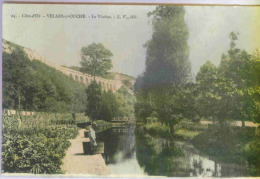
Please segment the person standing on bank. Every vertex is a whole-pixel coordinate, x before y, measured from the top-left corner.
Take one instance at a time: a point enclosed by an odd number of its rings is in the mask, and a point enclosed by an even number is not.
[[[91,153],[94,154],[95,152],[95,148],[97,145],[96,141],[96,137],[95,130],[94,130],[96,127],[96,123],[93,122],[91,127],[90,130],[90,138],[89,136],[90,140],[91,148]]]

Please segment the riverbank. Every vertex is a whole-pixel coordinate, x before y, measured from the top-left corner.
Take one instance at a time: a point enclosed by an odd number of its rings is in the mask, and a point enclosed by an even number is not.
[[[82,174],[96,176],[104,175],[108,175],[110,174],[110,170],[105,163],[105,162],[101,154],[91,155],[84,155],[83,153],[83,149],[82,142],[85,141],[89,141],[89,139],[88,138],[84,138],[84,133],[85,129],[81,129],[79,132],[78,136],[74,139],[70,140],[71,144],[71,147],[67,150],[66,155],[63,159],[63,164],[61,167],[65,174]]]
[[[151,135],[154,136],[159,136],[165,138],[172,138],[185,140],[189,141],[193,138],[201,133],[201,131],[186,127],[184,128],[179,128],[175,131],[174,135],[170,133],[170,131],[169,127],[158,122],[154,122],[154,123],[143,124],[139,125],[147,132]]]
[[[112,127],[112,123],[110,122],[109,122],[102,120],[97,120],[96,122],[97,126],[96,131],[98,133],[108,129]]]
[[[203,155],[210,156],[216,161],[220,163],[235,163],[240,165],[244,165],[250,168],[249,175],[252,176],[259,176],[260,172],[260,134],[259,136],[260,127],[257,128],[258,124],[250,125],[246,127],[242,127],[236,123],[223,127],[218,127],[217,125],[206,123],[208,124],[201,124],[194,123],[193,125],[186,123],[179,124],[176,128],[174,135],[170,133],[168,126],[156,122],[152,123],[138,125],[146,132],[150,135],[154,137],[161,137],[167,139],[184,141],[190,143],[196,147]]]

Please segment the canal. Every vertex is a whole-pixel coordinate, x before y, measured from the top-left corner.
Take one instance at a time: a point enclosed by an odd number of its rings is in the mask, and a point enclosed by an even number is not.
[[[157,137],[152,137],[140,129],[133,127],[121,128],[111,128],[100,133],[98,133],[97,138],[98,141],[104,141],[104,152],[103,157],[112,174],[129,175],[163,176],[174,177],[208,177],[212,176],[219,177],[235,177],[248,176],[248,169],[244,166],[232,163],[223,163],[217,162],[210,156],[203,155],[190,143],[183,141],[173,141]]]

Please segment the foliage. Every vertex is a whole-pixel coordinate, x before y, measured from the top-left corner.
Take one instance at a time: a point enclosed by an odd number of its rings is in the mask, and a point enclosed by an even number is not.
[[[260,141],[259,137],[255,140],[254,140],[246,145],[245,150],[245,154],[247,158],[249,165],[254,168],[253,172],[255,176],[259,176],[260,172]]]
[[[11,54],[3,52],[3,108],[12,109],[17,109],[35,111],[69,112],[81,112],[84,110],[81,106],[85,104],[86,100],[85,101],[86,95],[84,91],[84,85],[78,83],[68,77],[55,69],[44,64],[36,60],[30,61],[28,57],[25,53],[21,47],[17,47]]]
[[[210,61],[206,62],[201,68],[197,75],[196,79],[199,91],[197,98],[198,105],[198,111],[201,117],[210,118],[217,121],[222,125],[227,122],[231,120],[242,120],[243,123],[246,119],[250,121],[256,119],[257,113],[257,102],[259,99],[255,98],[257,91],[256,76],[254,68],[255,68],[257,61],[253,59],[248,53],[239,49],[235,48],[235,40],[237,39],[237,35],[235,33],[231,33],[231,42],[230,49],[227,54],[222,55],[222,60],[218,68],[214,66]]]
[[[183,151],[183,148],[175,144],[173,141],[161,139],[161,138],[152,137],[146,134],[141,130],[136,130],[135,134],[136,136],[136,156],[139,164],[144,170],[148,175],[159,176],[163,175],[168,177],[175,176],[186,176],[182,173],[187,172],[187,177],[190,173],[190,170],[186,171],[182,169],[185,164],[180,158],[181,156],[185,156],[185,151]]]
[[[102,102],[102,94],[101,85],[97,84],[97,83],[95,80],[91,82],[86,91],[87,93],[87,105],[88,103],[86,110],[86,115],[89,116],[92,121],[98,120],[100,115],[100,113]]]
[[[219,122],[223,124],[229,120],[234,119],[233,112],[235,106],[235,100],[233,96],[236,94],[236,87],[233,82],[229,79],[222,76],[218,73],[214,67],[214,65],[208,62],[201,67],[201,71],[198,74],[197,81],[199,88],[199,93],[197,99],[199,104],[200,104],[199,108],[200,116],[205,118],[211,117]]]
[[[186,139],[191,139],[195,137],[196,136],[202,132],[198,131],[193,131],[185,129],[180,129],[176,131],[176,136]]]
[[[187,27],[185,23],[184,17],[185,11],[182,6],[159,6],[152,12],[148,15],[153,17],[153,32],[152,39],[145,45],[147,49],[146,65],[146,69],[144,73],[143,80],[145,84],[146,88],[157,88],[161,89],[166,88],[175,84],[186,82],[190,74],[190,63],[188,60],[189,51],[188,44],[187,40],[189,35]]]
[[[96,76],[103,76],[106,72],[112,68],[111,57],[113,56],[112,52],[108,50],[100,43],[93,43],[86,47],[82,47],[81,52],[81,60],[80,64],[81,66],[80,70],[85,73],[88,73],[95,77]]]
[[[3,115],[3,129],[2,152],[2,169],[4,172],[27,173],[33,173],[37,174],[41,173],[52,174],[62,173],[61,169],[62,159],[65,155],[65,151],[70,145],[69,139],[74,138],[78,135],[78,130],[76,126],[72,124],[73,120],[71,116],[59,114],[59,115],[44,113],[40,114],[37,114],[33,116],[23,116],[20,125],[17,123],[19,116],[12,115],[12,116]],[[65,121],[67,122],[61,122],[61,120]]]
[[[100,85],[94,81],[88,86],[87,90],[88,100],[89,107],[88,105],[86,109],[86,114],[90,117],[92,121],[96,120],[100,120],[111,121],[115,118],[118,118],[129,117],[133,118],[134,110],[133,108],[134,104],[134,99],[133,95],[130,94],[126,88],[122,87],[115,93],[109,90],[108,92],[104,91],[102,91]]]
[[[99,74],[96,75],[102,77],[106,79],[115,79],[115,74],[117,73],[111,72],[106,72],[100,76]],[[77,71],[81,72],[81,68],[78,66],[63,66],[63,67],[71,69]],[[124,74],[119,74],[122,75]]]
[[[135,99],[134,95],[129,92],[123,85],[115,94],[116,99],[119,106],[118,116],[116,117],[119,117],[124,118],[122,117],[134,118],[134,107]]]
[[[219,72],[223,77],[227,78],[233,83],[236,90],[233,90],[236,92],[234,96],[235,100],[234,115],[237,120],[242,120],[244,127],[244,121],[247,120],[251,121],[255,118],[257,114],[256,105],[258,99],[258,102],[260,98],[256,99],[255,97],[257,92],[257,88],[259,88],[259,79],[257,79],[257,75],[255,70],[259,64],[252,56],[245,51],[239,50],[241,49],[236,48],[236,44],[235,42],[238,38],[238,33],[231,32],[230,37],[231,42],[229,51],[225,54],[223,54],[221,62],[219,68]],[[258,95],[259,98],[259,92]]]
[[[257,168],[255,161],[259,160],[257,148],[257,141],[260,139],[255,137],[255,129],[250,127],[243,128],[239,127],[233,127],[226,125],[222,127],[215,125],[210,128],[206,131],[201,133],[192,139],[192,143],[202,152],[215,158],[219,161],[223,161],[231,163],[238,163],[245,164],[246,161],[253,167]],[[255,158],[252,160],[253,155]]]
[[[107,92],[103,92],[102,96],[102,100],[100,110],[100,114],[99,118],[106,121],[112,121],[112,119],[118,116],[119,112],[119,105],[116,99],[116,96],[110,90]]]
[[[135,84],[135,92],[137,100],[135,111],[138,118],[143,118],[144,122],[155,111],[158,115],[158,119],[163,123],[167,124],[173,133],[173,128],[184,116],[183,111],[180,104],[183,96],[181,96],[182,91],[180,91],[181,86],[186,83],[190,75],[190,63],[188,60],[189,51],[187,42],[189,33],[184,20],[184,16],[185,12],[183,7],[179,6],[159,6],[153,11],[147,15],[153,17],[153,33],[152,38],[145,46],[147,47],[146,68],[144,74],[138,77]]]
[[[150,134],[154,136],[168,137],[170,136],[170,132],[169,127],[160,123],[156,122],[152,123],[149,123],[144,126],[145,131],[146,131]]]

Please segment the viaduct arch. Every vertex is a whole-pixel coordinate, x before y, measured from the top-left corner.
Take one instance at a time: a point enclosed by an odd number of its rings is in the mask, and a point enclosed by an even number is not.
[[[74,80],[86,85],[87,87],[93,80],[94,82],[94,77],[90,76],[92,75],[82,73],[78,71],[73,70],[68,68],[62,67],[57,67],[59,68],[55,68],[58,70],[72,78]],[[114,80],[110,80],[99,77],[95,77],[96,82],[101,85],[102,89],[106,91],[111,90],[112,92],[116,92],[122,85],[123,84],[119,81]]]

